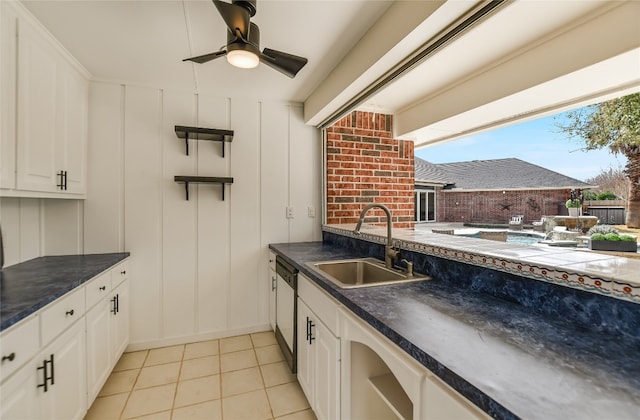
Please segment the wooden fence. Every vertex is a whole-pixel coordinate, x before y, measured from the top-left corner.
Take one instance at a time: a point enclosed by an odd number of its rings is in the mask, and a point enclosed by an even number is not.
[[[592,216],[598,217],[600,224],[621,225],[625,224],[625,218],[626,200],[585,200],[583,203],[583,208]]]

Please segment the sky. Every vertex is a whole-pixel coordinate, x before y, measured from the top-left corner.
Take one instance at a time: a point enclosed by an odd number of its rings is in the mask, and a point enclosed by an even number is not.
[[[550,116],[487,132],[416,149],[415,155],[432,163],[441,163],[508,158],[517,158],[576,179],[583,181],[611,168],[623,168],[627,159],[622,155],[614,155],[606,149],[590,151],[583,151],[584,144],[576,140],[568,139],[566,135],[560,132],[556,125],[564,114],[560,114],[556,117]]]

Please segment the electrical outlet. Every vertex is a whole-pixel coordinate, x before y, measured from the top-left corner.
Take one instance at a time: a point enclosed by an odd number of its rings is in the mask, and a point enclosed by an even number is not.
[[[294,208],[290,206],[286,207],[286,217],[289,219],[293,219],[294,217]]]
[[[310,218],[314,218],[316,217],[316,213],[315,208],[314,206],[309,206],[308,209],[308,217]]]

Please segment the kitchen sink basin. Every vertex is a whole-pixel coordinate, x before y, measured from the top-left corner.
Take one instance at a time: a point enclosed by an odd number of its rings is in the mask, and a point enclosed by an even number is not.
[[[317,262],[310,262],[306,265],[341,288],[354,288],[393,284],[426,280],[430,279],[430,277],[416,273],[412,276],[407,276],[407,274],[399,270],[386,268],[383,262],[373,258],[360,258],[356,259],[352,259]]]

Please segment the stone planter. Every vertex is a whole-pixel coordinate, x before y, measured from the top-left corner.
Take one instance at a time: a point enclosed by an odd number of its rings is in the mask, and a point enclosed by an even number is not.
[[[590,249],[593,250],[611,251],[624,252],[637,252],[638,248],[638,245],[636,241],[614,241],[600,240],[596,241],[590,240]]]
[[[580,215],[580,208],[567,208],[569,216],[572,217],[579,217]]]

